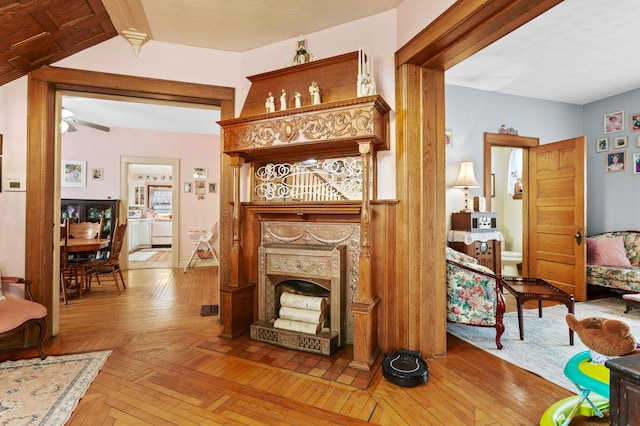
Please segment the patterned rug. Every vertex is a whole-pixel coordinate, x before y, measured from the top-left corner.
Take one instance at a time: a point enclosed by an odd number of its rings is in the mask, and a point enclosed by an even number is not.
[[[48,356],[45,360],[35,359],[15,361],[7,361],[0,363],[0,425],[63,425],[67,420],[109,356],[112,351],[104,351],[62,356]]]
[[[504,315],[505,332],[501,339],[503,350],[497,350],[495,343],[495,329],[447,323],[447,332],[526,370],[530,371],[572,392],[576,392],[576,388],[564,375],[564,366],[572,356],[587,349],[576,334],[574,346],[569,346],[569,333],[565,318],[568,311],[565,305],[554,305],[543,309],[543,318],[538,318],[538,309],[524,310],[523,316],[524,332],[524,341],[519,340],[519,331],[516,311]],[[640,340],[640,310],[634,310],[624,315],[625,305],[622,299],[617,297],[611,297],[587,302],[576,302],[575,307],[575,316],[579,319],[595,316],[620,319],[629,325],[635,338]]]
[[[370,371],[362,371],[348,366],[353,359],[353,346],[346,345],[339,349],[330,356],[308,353],[276,346],[268,343],[253,341],[248,334],[232,340],[217,337],[198,345],[199,347],[273,366],[311,376],[333,381],[363,389],[367,389],[379,368],[383,357],[379,356]]]

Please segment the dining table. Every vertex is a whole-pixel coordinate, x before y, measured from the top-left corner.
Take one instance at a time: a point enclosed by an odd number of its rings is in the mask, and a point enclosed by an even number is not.
[[[67,238],[67,244],[66,249],[68,254],[75,253],[82,253],[95,252],[100,249],[108,247],[109,243],[109,239],[99,238],[88,239],[86,238]],[[61,240],[61,245],[64,245],[64,241]]]

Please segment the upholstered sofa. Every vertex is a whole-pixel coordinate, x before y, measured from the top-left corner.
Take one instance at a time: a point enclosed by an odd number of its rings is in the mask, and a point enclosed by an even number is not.
[[[479,264],[475,258],[447,247],[446,252],[447,274],[447,321],[475,326],[492,327],[496,328],[496,345],[498,349],[503,349],[500,339],[504,331],[503,318],[506,307],[505,300],[501,289],[502,285],[501,276],[495,274],[489,269]]]
[[[602,233],[590,236],[587,240],[587,284],[596,285],[633,292],[640,292],[640,231],[618,231]]]

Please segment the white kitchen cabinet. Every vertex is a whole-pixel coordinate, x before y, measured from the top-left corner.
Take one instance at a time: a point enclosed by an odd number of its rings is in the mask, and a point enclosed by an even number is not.
[[[129,185],[129,206],[146,207],[146,189],[144,181],[132,181]]]
[[[136,220],[129,220],[127,228],[128,240],[128,251],[131,252],[138,248],[139,244],[140,246],[139,235],[140,221]]]
[[[138,237],[140,246],[150,246],[152,241],[151,240],[152,233],[151,232],[151,220],[141,220],[139,222]]]
[[[128,250],[131,252],[142,247],[147,247],[151,246],[151,234],[152,236],[151,227],[151,221],[147,219],[130,219],[128,222],[128,227],[127,231],[128,237]]]

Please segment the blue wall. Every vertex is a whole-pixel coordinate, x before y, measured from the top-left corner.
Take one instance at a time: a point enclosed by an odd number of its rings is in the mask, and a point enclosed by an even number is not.
[[[640,89],[631,91],[594,102],[584,106],[584,134],[587,138],[587,176],[588,194],[587,203],[588,225],[588,235],[606,231],[625,230],[640,230],[640,174],[633,174],[633,154],[640,152],[637,142],[640,132],[631,132],[630,115],[634,113],[640,113]],[[604,135],[604,114],[618,111],[624,111],[625,123],[624,131]],[[626,171],[606,173],[606,163],[607,153],[621,151],[625,152],[626,162]],[[609,136],[609,148],[608,152],[596,153],[595,139]],[[627,148],[613,149],[613,137],[628,136],[628,144]]]
[[[483,168],[484,132],[498,133],[501,124],[517,129],[519,136],[539,137],[541,145],[583,135],[582,117],[583,118],[582,106],[531,98],[508,95],[451,85],[445,85],[446,127],[452,131],[452,144],[446,151],[447,173],[446,179],[447,191],[447,213],[458,211],[464,207],[464,198],[462,190],[451,188],[457,177],[460,161],[474,161],[474,171],[481,188],[470,190],[470,197],[483,194]]]
[[[446,85],[446,127],[452,131],[452,146],[446,150],[447,172],[447,212],[457,211],[463,207],[464,201],[461,191],[450,188],[458,174],[460,161],[474,161],[476,177],[482,187],[471,191],[470,196],[482,195],[483,132],[497,132],[502,124],[517,129],[521,136],[538,137],[543,144],[584,135],[587,141],[587,235],[608,231],[633,229],[640,230],[640,174],[633,174],[632,158],[634,153],[640,153],[637,141],[640,132],[630,132],[629,116],[633,113],[640,113],[640,89],[631,91],[594,102],[583,106],[490,92],[456,86]],[[606,153],[596,153],[594,140],[609,135],[610,143],[609,153],[613,151],[612,137],[628,135],[628,148],[619,149],[626,152],[626,172],[606,173]],[[604,114],[624,110],[625,120],[625,131],[604,135]]]

